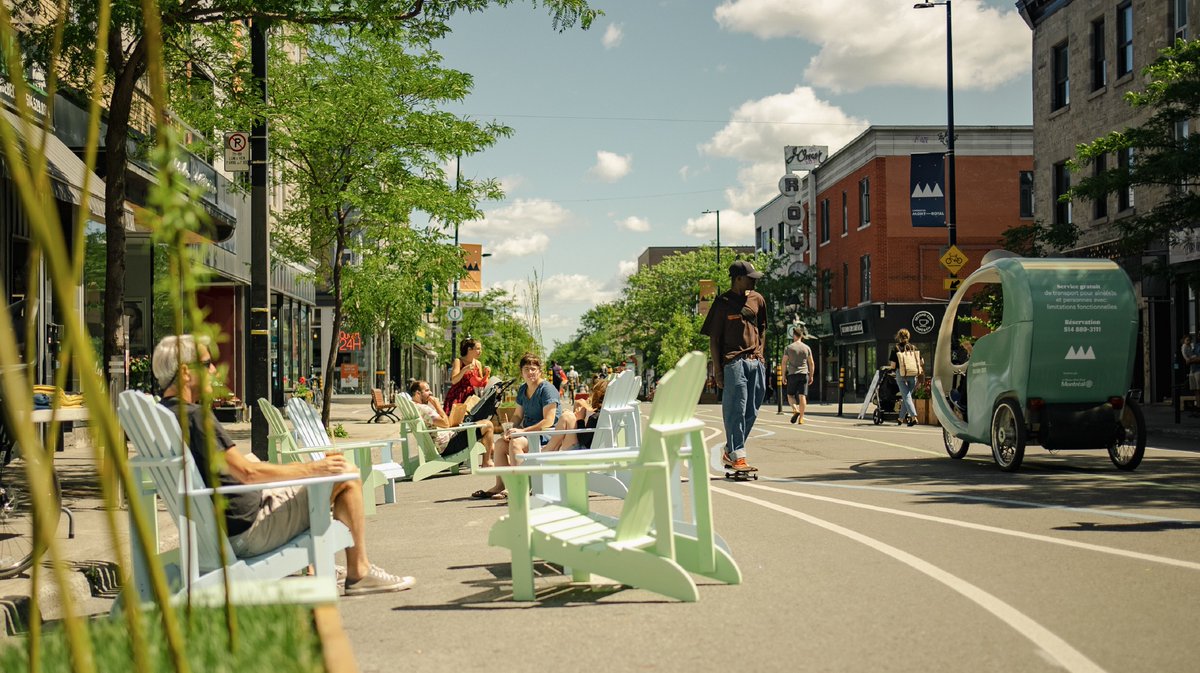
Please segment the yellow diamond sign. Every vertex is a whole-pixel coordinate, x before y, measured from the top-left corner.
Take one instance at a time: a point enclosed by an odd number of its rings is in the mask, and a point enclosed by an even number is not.
[[[942,256],[940,259],[941,264],[948,269],[951,274],[956,274],[961,268],[967,264],[968,260],[967,256],[956,246],[952,245]]]

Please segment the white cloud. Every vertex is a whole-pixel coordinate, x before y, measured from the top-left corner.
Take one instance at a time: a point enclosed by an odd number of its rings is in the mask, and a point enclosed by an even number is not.
[[[778,179],[784,172],[784,147],[790,145],[826,145],[834,153],[869,126],[869,121],[849,116],[836,106],[819,98],[811,88],[800,86],[791,91],[744,102],[731,114],[733,120],[699,148],[706,154],[744,161],[738,172],[738,184],[725,190],[730,208],[751,213],[776,194]],[[770,120],[783,123],[771,124],[742,122]]]
[[[618,277],[622,280],[630,276],[638,270],[638,263],[636,260],[628,261],[624,260],[619,262],[618,263]]]
[[[513,192],[523,186],[526,181],[525,176],[518,174],[514,175],[502,176],[499,180],[500,186],[506,196],[513,194]]]
[[[484,243],[484,249],[492,252],[498,261],[519,257],[540,254],[548,249],[550,240],[549,236],[540,232],[522,236],[509,237],[489,244]]]
[[[575,303],[592,305],[609,301],[615,298],[616,293],[589,276],[581,274],[556,274],[545,279],[542,289],[542,302],[547,303]]]
[[[720,221],[721,237],[721,243],[723,247],[727,245],[749,245],[754,243],[754,218],[752,214],[732,209],[722,209]],[[715,214],[703,214],[689,219],[681,230],[686,234],[706,242],[716,240],[717,221]]]
[[[724,29],[751,34],[761,39],[798,38],[818,44],[819,52],[810,59],[803,77],[813,85],[838,91],[855,91],[869,86],[886,85],[913,86],[936,89],[945,87],[946,34],[943,10],[939,7],[931,11],[913,10],[911,3],[886,0],[824,1],[796,2],[792,0],[726,0],[714,10],[714,18]],[[1015,10],[989,7],[979,0],[957,0],[953,13],[955,33],[962,37],[954,43],[955,88],[989,90],[1031,71],[1031,32]],[[988,39],[967,39],[986,35]]]
[[[600,149],[597,153],[597,162],[589,171],[590,176],[604,182],[615,182],[626,176],[632,170],[632,155],[621,155]]]
[[[607,49],[613,49],[620,45],[623,39],[623,29],[622,24],[616,23],[609,23],[602,38],[603,46]]]
[[[644,218],[636,216],[629,216],[616,222],[618,228],[634,232],[648,232],[651,228],[650,222]]]
[[[483,241],[484,251],[495,255],[496,261],[543,253],[549,248],[550,237],[548,232],[552,232],[572,218],[572,213],[557,203],[544,199],[518,199],[506,205],[485,213],[484,219],[463,223],[460,227],[460,237]]]

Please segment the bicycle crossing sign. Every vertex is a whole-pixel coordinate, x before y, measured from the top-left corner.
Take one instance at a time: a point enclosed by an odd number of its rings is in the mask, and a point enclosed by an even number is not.
[[[968,263],[969,259],[956,245],[951,245],[947,251],[941,256],[939,261],[951,274],[955,274]]]

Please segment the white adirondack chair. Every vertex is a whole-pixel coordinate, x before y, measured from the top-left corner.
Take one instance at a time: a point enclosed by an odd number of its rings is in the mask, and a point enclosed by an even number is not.
[[[695,409],[704,380],[706,355],[693,351],[661,380],[640,447],[636,450],[566,451],[547,454],[543,464],[477,469],[479,475],[501,475],[509,492],[508,513],[492,527],[488,544],[511,549],[514,600],[534,600],[533,558],[541,558],[568,567],[575,582],[588,582],[593,574],[686,601],[698,600],[698,591],[689,571],[730,584],[741,583],[741,573],[727,548],[720,544],[714,530],[703,434],[704,422],[695,417]],[[634,475],[620,515],[617,519],[589,511],[585,475],[594,471],[608,472],[629,469]],[[669,485],[676,466],[686,464],[690,473],[695,526],[683,531],[673,517],[675,492]],[[531,509],[528,491],[531,476],[562,475],[567,488],[561,502]]]
[[[364,490],[373,494],[378,485],[384,485],[385,504],[395,503],[395,482],[405,477],[406,473],[404,466],[394,460],[392,450],[393,440],[388,440],[361,442],[339,442],[335,444],[322,424],[316,409],[303,399],[294,397],[287,402],[288,417],[292,420],[294,436],[300,448],[335,448],[340,451],[362,451],[356,455],[366,460],[370,467],[369,475],[364,475]],[[379,447],[381,453],[380,462],[373,462],[372,450]],[[403,442],[407,440],[402,436],[398,441]],[[316,454],[312,454],[314,460],[319,459]]]
[[[118,410],[119,421],[139,455],[131,460],[140,484],[143,471],[151,474],[156,492],[131,500],[130,507],[138,507],[151,520],[155,519],[154,494],[162,497],[179,531],[180,549],[162,554],[172,591],[178,595],[221,589],[226,571],[236,588],[231,598],[251,603],[259,593],[279,594],[278,581],[309,566],[315,570],[311,583],[322,586],[323,594],[336,596],[335,553],[353,544],[348,528],[331,517],[330,500],[334,483],[359,478],[351,474],[244,485],[206,488],[190,451],[185,446],[176,414],[138,391],[125,391],[119,395]],[[238,558],[227,540],[219,534],[212,497],[215,493],[234,494],[292,485],[305,487],[309,492],[309,529],[272,551],[249,558]],[[133,532],[134,585],[141,600],[151,599],[147,560],[141,556],[135,526]],[[229,565],[222,566],[221,546]]]
[[[611,379],[600,410],[590,451],[596,451],[622,446],[633,450],[641,446],[641,423],[637,403],[638,381],[631,370],[625,370]],[[625,497],[631,477],[630,473],[626,471],[609,473],[591,473],[587,475],[588,490],[618,498]],[[551,429],[533,432],[511,432],[512,437],[527,437],[529,441],[529,452],[523,458],[523,463],[540,464],[541,458],[553,454],[540,452],[540,436],[576,435],[589,431],[576,429],[556,430]],[[531,479],[534,491],[533,506],[561,501],[562,481],[554,477],[544,478],[535,476]]]

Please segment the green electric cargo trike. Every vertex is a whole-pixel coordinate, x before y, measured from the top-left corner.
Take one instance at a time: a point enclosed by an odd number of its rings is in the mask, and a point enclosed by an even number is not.
[[[1027,444],[1039,444],[1050,451],[1106,448],[1113,463],[1121,470],[1134,470],[1142,460],[1147,434],[1143,414],[1129,389],[1135,352],[1138,317],[1133,287],[1126,273],[1109,260],[1021,258],[1001,250],[985,255],[982,266],[963,281],[949,303],[937,338],[931,399],[942,426],[946,450],[952,458],[963,458],[971,442],[990,444],[995,462],[1004,471],[1018,470]],[[964,300],[990,290],[1001,292],[1002,318],[999,328],[957,348],[953,342],[960,305],[966,308]]]

